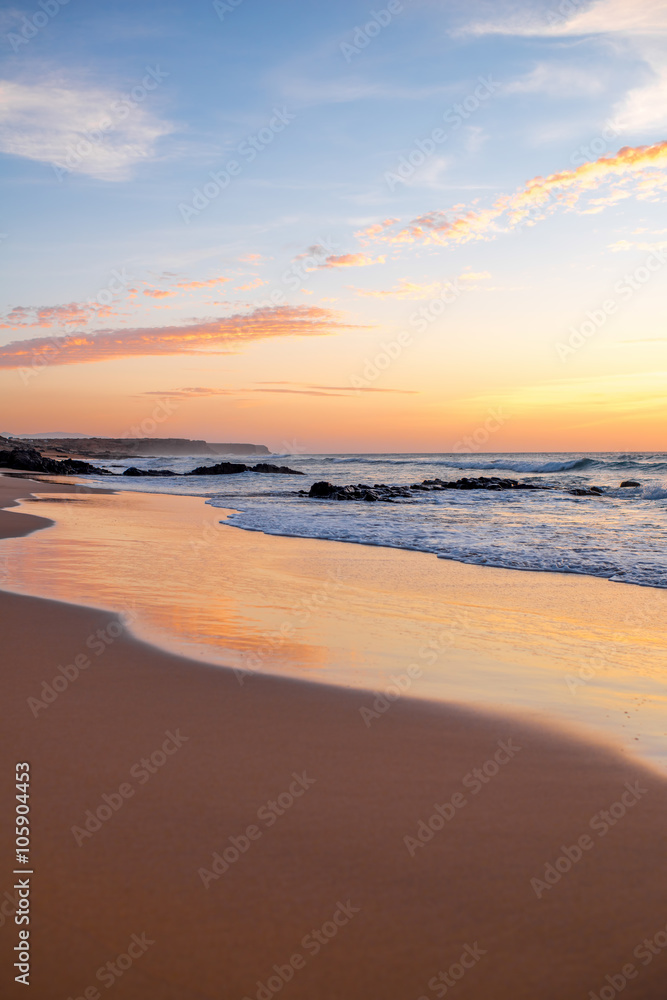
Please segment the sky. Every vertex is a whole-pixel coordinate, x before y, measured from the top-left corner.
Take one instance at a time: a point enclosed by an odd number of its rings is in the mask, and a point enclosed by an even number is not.
[[[517,0],[392,0],[388,3],[241,0],[84,3],[43,0],[5,7],[0,15],[0,258],[4,277],[0,307],[0,432],[203,438],[267,444],[274,452],[351,452],[653,451],[667,448],[665,295],[667,278],[667,0]]]

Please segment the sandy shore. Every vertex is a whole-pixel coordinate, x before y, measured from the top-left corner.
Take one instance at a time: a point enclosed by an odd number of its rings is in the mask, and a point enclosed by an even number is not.
[[[447,995],[498,1000],[573,1000],[607,993],[628,976],[624,997],[663,1000],[667,952],[651,955],[640,943],[666,930],[667,910],[664,874],[665,781],[655,772],[612,747],[529,725],[523,718],[400,699],[370,728],[360,718],[369,694],[256,675],[241,685],[232,671],[201,665],[131,639],[112,614],[14,594],[3,594],[3,795],[11,796],[15,761],[31,762],[34,854],[31,937],[34,954],[31,996],[40,1000],[113,994],[139,1000],[238,1000],[276,995],[313,1000],[412,1000],[446,994],[433,978],[452,969]],[[0,929],[2,996],[24,995],[10,981],[17,927],[6,917]],[[46,523],[9,510],[0,512],[1,537],[27,532]],[[13,829],[2,826],[3,892],[12,889]],[[37,487],[2,478],[2,504]],[[62,666],[71,679],[48,703],[37,705]]]

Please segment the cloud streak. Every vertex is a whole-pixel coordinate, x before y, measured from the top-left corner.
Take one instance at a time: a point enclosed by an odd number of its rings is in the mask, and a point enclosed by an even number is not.
[[[513,194],[500,196],[490,208],[458,214],[436,210],[415,219],[397,229],[384,224],[373,233],[373,226],[358,234],[362,239],[391,244],[427,243],[460,244],[475,240],[490,240],[525,223],[534,224],[560,209],[592,215],[633,194],[644,200],[652,199],[667,188],[667,142],[663,141],[649,146],[625,147],[616,154],[585,163],[575,169],[562,171],[543,177],[534,177]],[[582,199],[602,188],[602,195],[581,205]]]
[[[0,82],[0,152],[61,167],[65,172],[74,171],[106,181],[122,181],[128,179],[135,164],[154,157],[156,141],[174,131],[173,124],[161,120],[147,108],[137,106],[127,95],[107,89],[67,86],[49,83],[25,84],[5,80]]]
[[[458,34],[486,35],[493,34],[536,37],[543,36],[578,36],[590,34],[620,34],[636,36],[653,36],[657,34],[667,34],[667,7],[663,0],[600,0],[587,7],[579,0],[572,0],[573,17],[567,18],[554,9],[547,11],[541,20],[530,14],[511,15],[494,21],[473,23],[460,30]],[[585,6],[584,10],[576,11],[577,6]]]
[[[325,336],[353,326],[342,321],[339,314],[325,308],[281,306],[257,309],[248,314],[238,314],[210,321],[195,322],[187,325],[126,329],[105,330],[90,334],[79,332],[60,338],[37,338],[16,342],[0,347],[0,368],[16,368],[45,365],[71,365],[142,356],[162,356],[207,353],[233,353],[246,344],[279,337],[306,336]]]
[[[326,258],[323,264],[319,265],[319,269],[325,269],[345,267],[362,267],[385,262],[385,256],[373,258],[363,253],[349,253],[341,255],[331,255]]]

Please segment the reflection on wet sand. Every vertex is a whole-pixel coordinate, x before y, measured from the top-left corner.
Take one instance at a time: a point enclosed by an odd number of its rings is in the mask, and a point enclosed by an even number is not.
[[[453,563],[420,553],[307,539],[291,539],[238,530],[219,523],[227,514],[195,498],[129,492],[31,499],[16,509],[52,518],[56,525],[26,538],[11,539],[1,544],[10,566],[5,588],[114,610],[135,609],[131,627],[140,638],[194,657],[236,668],[243,684],[255,670],[381,691],[413,663],[421,673],[409,685],[408,694],[483,705],[520,707],[611,731],[628,746],[654,758],[667,759],[666,709],[667,592],[584,577],[519,572]]]

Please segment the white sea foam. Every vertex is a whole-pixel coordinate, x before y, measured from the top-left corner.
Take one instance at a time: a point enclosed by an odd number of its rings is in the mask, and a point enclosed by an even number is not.
[[[205,496],[213,506],[236,510],[227,523],[236,527],[269,533],[413,549],[464,562],[515,569],[583,574],[654,587],[667,587],[667,455],[640,453],[636,454],[388,455],[280,455],[280,462],[305,473],[297,477],[252,473],[230,476],[179,477],[172,479],[118,479],[112,482],[115,488]],[[297,495],[317,480],[329,480],[341,485],[354,482],[410,484],[432,478],[455,479],[482,474],[525,478],[550,488],[543,491],[450,491],[417,494],[410,500],[390,504],[312,500]],[[171,468],[180,473],[206,462],[200,457],[132,460],[140,468]],[[570,495],[569,488],[598,485],[606,491],[602,498]],[[641,486],[620,488],[621,480],[636,479]]]

